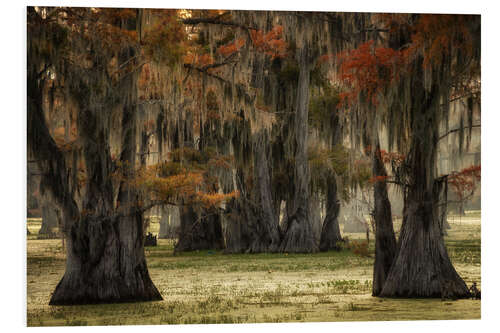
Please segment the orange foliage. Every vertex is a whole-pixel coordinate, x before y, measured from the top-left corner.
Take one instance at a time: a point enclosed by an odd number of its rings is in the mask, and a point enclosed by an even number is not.
[[[130,184],[139,190],[149,194],[151,200],[156,201],[180,204],[202,205],[207,208],[218,206],[223,202],[238,195],[238,192],[224,193],[218,193],[218,179],[215,175],[217,170],[221,168],[229,168],[231,161],[229,157],[218,155],[213,156],[205,154],[195,149],[189,148],[181,148],[173,151],[169,153],[169,157],[176,162],[165,162],[155,165],[143,168],[138,171],[136,177],[130,181]]]
[[[384,164],[394,163],[399,164],[403,163],[405,156],[406,155],[395,152],[388,152],[385,150],[381,149],[377,151],[376,152]],[[372,146],[366,146],[364,150],[366,154],[370,154],[372,150]]]
[[[222,203],[233,198],[235,198],[239,197],[239,192],[237,191],[233,191],[231,192],[226,194],[222,193],[208,193],[198,192],[196,193],[197,199],[203,206],[207,208],[219,206]]]
[[[151,19],[154,23],[144,34],[141,41],[145,55],[149,58],[161,63],[171,66],[181,60],[186,51],[187,34],[184,26],[179,19],[179,11],[172,9],[163,9],[159,10],[151,10],[153,14]]]
[[[225,57],[227,57],[239,51],[245,44],[245,39],[241,38],[233,42],[226,45],[224,45],[220,46],[217,50],[217,52]]]
[[[260,30],[250,30],[250,33],[253,44],[257,50],[271,56],[272,59],[278,58],[282,58],[286,57],[287,53],[287,44],[282,37],[283,27],[277,24],[272,30],[265,34]]]
[[[442,64],[443,60],[457,50],[471,56],[473,50],[473,37],[469,31],[466,22],[470,17],[466,15],[449,15],[421,14],[414,23],[410,23],[410,16],[403,14],[379,14],[379,21],[391,33],[397,33],[402,28],[411,32],[411,41],[406,47],[399,50],[376,46],[372,40],[360,45],[357,49],[341,53],[338,57],[340,62],[339,73],[340,78],[348,89],[341,94],[340,103],[345,106],[354,103],[360,95],[364,97],[363,103],[368,103],[375,106],[379,103],[377,99],[379,94],[383,94],[387,87],[397,81],[402,74],[411,75],[409,68],[410,60],[419,54],[423,56],[423,67]],[[325,54],[319,61],[327,61],[330,56]]]
[[[368,41],[357,48],[353,50],[340,53],[338,56],[340,62],[339,73],[341,79],[349,90],[340,94],[340,104],[347,105],[355,101],[360,94],[364,95],[367,103],[374,105],[378,105],[377,95],[383,92],[389,85],[399,78],[400,72],[407,62],[408,56],[408,52],[404,50],[400,51],[389,48],[375,46],[373,41]]]
[[[196,194],[203,181],[203,174],[200,172],[189,172],[185,170],[182,173],[171,175],[164,177],[158,177],[159,165],[154,165],[140,170],[135,178],[131,181],[131,185],[136,187],[152,194],[152,200],[179,201],[190,201]]]
[[[430,14],[420,14],[413,31],[411,50],[414,52],[423,52],[424,60],[424,66],[428,67],[433,64],[438,64],[442,62],[443,58],[447,57],[453,49],[458,49],[470,55],[473,51],[472,46],[473,44],[472,39],[473,37],[468,30],[466,22],[468,19],[468,15],[456,15],[446,14],[442,15]]]

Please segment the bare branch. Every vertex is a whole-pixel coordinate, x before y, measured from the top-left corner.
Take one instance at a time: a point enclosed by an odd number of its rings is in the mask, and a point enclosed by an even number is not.
[[[249,30],[258,30],[256,27],[248,26],[232,21],[225,21],[221,20],[222,16],[223,15],[219,15],[219,16],[211,18],[191,18],[183,19],[181,22],[187,25],[209,24],[230,26],[240,28],[248,31]]]
[[[474,128],[481,127],[481,125],[479,124],[475,124],[477,125],[467,126],[462,128],[458,128],[450,130],[444,134],[439,137],[438,140],[438,141],[444,138],[452,133],[457,132],[464,129],[470,128]]]

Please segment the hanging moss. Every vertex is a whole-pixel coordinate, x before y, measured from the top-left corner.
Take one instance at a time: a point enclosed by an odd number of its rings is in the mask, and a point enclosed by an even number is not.
[[[338,105],[340,100],[339,95],[339,91],[334,88],[329,88],[324,90],[323,94],[318,96],[314,96],[310,99],[309,110],[309,124],[313,127],[317,128],[321,130],[332,130],[331,126],[330,126],[332,118],[336,117],[336,114],[338,110]]]
[[[299,73],[299,68],[297,62],[293,61],[286,61],[283,67],[277,74],[278,84],[289,86],[287,85],[292,85],[296,86],[298,81]]]

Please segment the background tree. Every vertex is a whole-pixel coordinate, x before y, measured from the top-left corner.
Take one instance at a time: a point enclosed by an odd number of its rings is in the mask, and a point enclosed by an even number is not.
[[[479,77],[478,69],[480,53],[480,26],[478,17],[462,15],[394,15],[382,17],[388,30],[387,47],[377,46],[370,41],[350,53],[351,59],[357,59],[344,68],[344,81],[353,88],[351,94],[364,96],[364,103],[378,106],[375,111],[383,114],[383,120],[388,129],[390,144],[395,144],[406,156],[397,176],[398,182],[403,186],[405,207],[398,251],[380,296],[439,297],[444,293],[456,297],[468,296],[467,287],[450,262],[439,227],[437,212],[442,179],[436,177],[436,159],[439,124],[447,121],[451,96],[474,93]]]
[[[30,8],[28,14],[28,147],[42,172],[42,189],[50,191],[63,216],[63,230],[67,239],[66,272],[51,298],[51,304],[74,304],[154,300],[162,298],[150,278],[146,265],[143,246],[143,213],[137,193],[129,184],[134,175],[136,157],[137,87],[138,70],[142,68],[140,45],[142,10],[71,8]],[[43,114],[44,86],[49,83],[60,90],[67,101],[72,101],[77,109],[78,154],[73,154],[71,166],[81,164],[81,168],[69,167],[64,154],[50,134]],[[116,124],[120,124],[118,138],[111,148],[110,141],[114,134],[111,130]],[[113,158],[112,148],[118,148],[118,158]],[[76,200],[76,192],[81,192],[81,200]],[[80,170],[83,176],[78,179]]]

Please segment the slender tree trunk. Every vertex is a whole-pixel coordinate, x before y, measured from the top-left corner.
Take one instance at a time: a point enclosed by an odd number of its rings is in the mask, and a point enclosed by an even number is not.
[[[288,216],[287,225],[287,229],[282,241],[280,248],[280,252],[286,252],[307,253],[316,252],[318,248],[315,242],[309,215],[309,186],[310,176],[309,171],[307,146],[308,132],[308,120],[309,88],[311,59],[309,59],[307,45],[298,49],[299,74],[296,105],[296,114],[294,119],[296,148],[295,157],[294,180],[295,189],[294,196],[294,207],[292,216]]]
[[[321,209],[320,204],[320,200],[317,194],[312,194],[309,200],[309,205],[310,219],[312,227],[313,235],[314,235],[315,243],[319,244],[321,236],[322,228]]]
[[[31,155],[37,162],[38,171],[43,175],[40,182],[40,194],[49,190],[54,204],[61,208],[62,216],[62,232],[65,232],[70,225],[75,221],[79,219],[79,211],[70,189],[66,163],[63,153],[59,149],[50,134],[42,108],[43,102],[43,97],[42,93],[44,84],[44,80],[37,77],[37,67],[33,72],[33,66],[30,66],[28,72],[28,90],[27,134],[28,148]]]
[[[374,185],[374,210],[375,232],[375,258],[373,276],[372,296],[378,296],[381,292],[397,251],[396,240],[393,227],[391,205],[388,196],[386,181],[377,181]],[[378,142],[372,160],[372,168],[374,176],[387,176],[387,175],[380,153],[380,146]]]
[[[171,238],[170,229],[170,209],[167,207],[163,207],[162,210],[161,217],[159,222],[160,226],[159,231],[158,238],[161,239]]]
[[[45,237],[49,237],[56,236],[54,230],[56,228],[60,227],[60,220],[58,212],[56,206],[49,199],[46,193],[42,198],[42,222],[41,227],[38,233],[40,235],[44,235]]]
[[[319,247],[320,251],[340,250],[339,242],[343,241],[341,234],[339,225],[338,218],[340,211],[340,203],[337,197],[337,187],[335,178],[331,177],[328,181],[326,216],[325,217],[321,233],[320,243]]]
[[[179,208],[175,206],[168,205],[163,208],[160,221],[160,227],[159,234],[158,238],[168,238],[170,239],[177,238],[180,225],[179,216]]]

